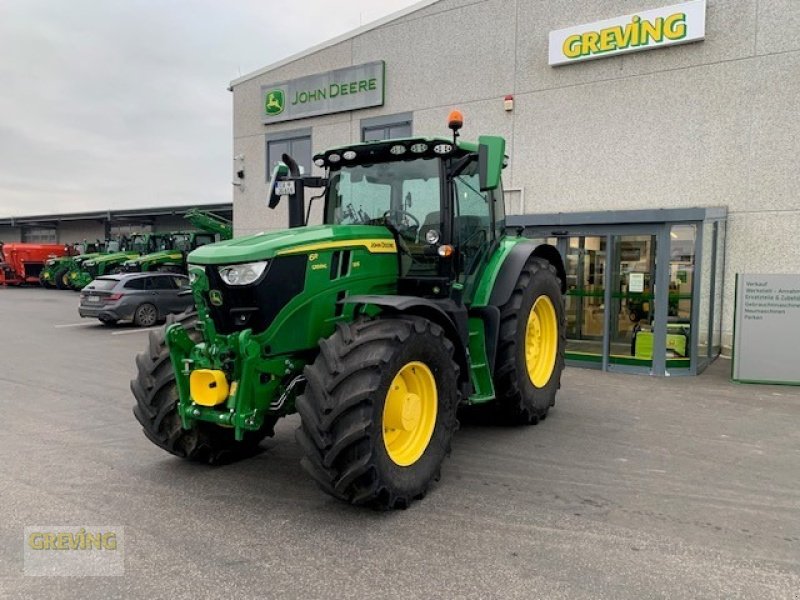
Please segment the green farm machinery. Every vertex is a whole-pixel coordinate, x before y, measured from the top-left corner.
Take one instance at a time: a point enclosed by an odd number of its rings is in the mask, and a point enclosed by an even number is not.
[[[99,257],[108,252],[117,251],[120,242],[108,240],[103,242],[99,241],[77,243],[72,246],[78,252],[73,255],[54,257],[49,258],[41,272],[39,277],[41,285],[46,288],[69,289],[70,285],[69,276],[71,272],[77,270],[84,261]]]
[[[204,245],[220,241],[232,239],[232,225],[228,220],[208,212],[192,209],[185,215],[186,219],[201,231],[183,232],[174,232],[169,235],[169,244],[167,248],[125,261],[122,270],[126,272],[161,271],[180,273],[186,273],[186,258],[188,253]]]
[[[120,272],[125,261],[166,248],[170,242],[170,234],[154,233],[136,233],[125,239],[116,252],[107,253],[84,261],[78,266],[69,272],[69,286],[75,290],[80,290],[96,278],[107,274]]]
[[[504,138],[482,135],[476,143],[459,140],[463,117],[455,110],[449,121],[454,137],[400,139],[355,144],[329,150],[313,157],[325,176],[304,176],[293,159],[284,154],[271,179],[269,206],[287,202],[290,228],[203,246],[188,255],[188,268],[196,310],[176,318],[161,331],[151,333],[149,345],[136,359],[138,374],[130,385],[136,400],[134,413],[151,442],[174,455],[190,460],[221,464],[252,455],[280,417],[300,413],[296,439],[303,452],[302,465],[324,491],[347,502],[386,509],[404,508],[423,495],[439,474],[457,424],[457,408],[476,405],[509,423],[534,424],[546,417],[555,400],[565,360],[565,270],[556,247],[535,244],[506,228],[501,175],[506,162]],[[323,225],[308,227],[305,191],[320,188],[324,204]]]

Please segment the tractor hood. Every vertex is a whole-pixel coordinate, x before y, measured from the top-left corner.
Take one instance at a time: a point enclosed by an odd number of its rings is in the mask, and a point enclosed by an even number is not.
[[[131,252],[119,252],[110,254],[102,255],[95,258],[90,258],[87,262],[92,261],[96,264],[98,264],[119,261],[138,256],[138,254]]]
[[[141,263],[160,260],[178,260],[182,259],[183,255],[179,250],[163,250],[152,253],[134,257],[125,262],[130,262]]]
[[[377,225],[322,225],[302,227],[254,235],[203,246],[189,254],[188,262],[197,265],[222,265],[260,261],[273,258],[279,255],[316,252],[332,248],[341,248],[364,246],[373,251],[384,252],[396,252],[395,242],[391,233],[386,227]]]

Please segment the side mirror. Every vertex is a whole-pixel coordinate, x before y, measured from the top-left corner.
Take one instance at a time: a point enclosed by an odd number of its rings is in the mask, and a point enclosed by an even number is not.
[[[478,163],[479,185],[481,191],[486,191],[488,189],[488,174],[489,150],[487,146],[483,144],[479,145],[478,158]]]
[[[281,161],[274,167],[270,183],[268,197],[268,205],[270,209],[276,208],[280,201],[282,195],[289,195],[294,192],[287,189],[290,187],[286,185],[279,186],[278,184],[292,184],[295,182],[278,181],[288,176],[290,172],[288,166]]]
[[[500,185],[503,166],[505,158],[505,141],[502,137],[494,136],[480,136],[478,141],[479,145],[478,156],[479,178],[479,183],[481,191],[487,191],[495,189]]]

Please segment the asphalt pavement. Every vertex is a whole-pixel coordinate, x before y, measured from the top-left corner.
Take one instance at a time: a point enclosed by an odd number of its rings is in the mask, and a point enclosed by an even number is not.
[[[720,359],[699,378],[654,378],[568,369],[554,411],[536,427],[465,426],[458,431],[439,483],[409,510],[384,513],[346,506],[320,492],[299,466],[300,451],[293,439],[298,417],[285,419],[257,457],[224,468],[189,464],[164,453],[146,440],[131,412],[133,400],[128,387],[135,353],[144,347],[148,334],[126,325],[112,328],[77,317],[77,294],[52,290],[0,288],[0,411],[0,598],[387,598],[669,598],[800,598],[800,388],[729,384],[729,362]],[[35,577],[23,575],[24,526],[106,525],[124,528],[125,573],[116,577]]]

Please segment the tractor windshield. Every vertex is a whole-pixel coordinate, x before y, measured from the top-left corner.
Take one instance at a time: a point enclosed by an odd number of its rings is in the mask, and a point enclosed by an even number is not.
[[[425,229],[440,228],[440,160],[436,158],[420,158],[414,160],[347,166],[332,172],[328,193],[326,222],[332,224],[366,224],[383,225],[387,218],[408,242],[424,242]]]
[[[131,251],[136,252],[140,254],[147,254],[149,251],[149,246],[147,242],[147,238],[142,235],[132,235],[129,246]]]
[[[191,234],[176,234],[173,238],[173,249],[182,252],[188,252],[192,249],[191,246]]]

